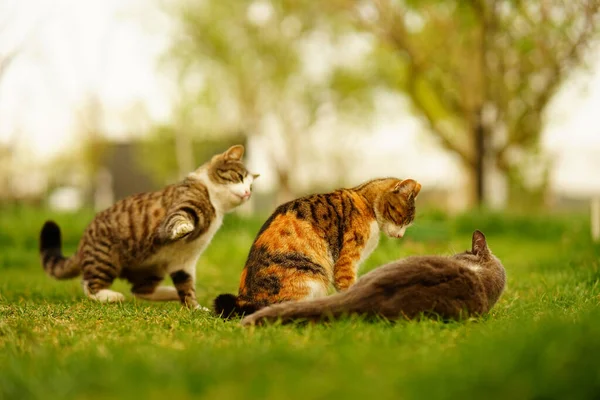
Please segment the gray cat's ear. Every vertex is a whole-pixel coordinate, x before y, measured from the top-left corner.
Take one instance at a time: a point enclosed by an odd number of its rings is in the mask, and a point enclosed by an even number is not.
[[[394,193],[403,194],[410,198],[416,198],[421,189],[421,184],[412,179],[407,179],[400,182],[394,187],[393,191]]]
[[[235,160],[241,160],[244,154],[244,146],[240,145],[235,145],[231,147],[227,150],[227,151],[223,153],[223,155],[226,159]]]
[[[489,251],[486,240],[485,236],[480,230],[474,230],[472,238],[472,253],[476,255],[480,255],[489,253]]]

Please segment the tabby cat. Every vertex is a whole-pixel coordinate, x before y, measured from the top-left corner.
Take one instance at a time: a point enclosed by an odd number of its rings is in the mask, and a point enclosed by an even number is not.
[[[119,201],[109,208],[97,214],[85,231],[75,255],[67,258],[62,255],[60,230],[56,223],[48,220],[43,227],[40,237],[40,250],[43,267],[48,274],[57,279],[71,279],[83,273],[83,291],[89,298],[103,302],[112,302],[124,300],[123,294],[109,289],[116,277],[127,279],[132,285],[132,293],[137,297],[150,300],[179,300],[189,308],[199,308],[195,294],[195,272],[197,260],[221,225],[224,215],[250,198],[253,180],[259,175],[249,173],[242,162],[244,146],[236,145],[219,154],[190,174],[182,181],[155,192],[137,194]],[[170,276],[175,287],[159,286],[166,275]]]
[[[279,319],[284,323],[300,320],[316,321],[331,319],[353,314],[369,317],[379,316],[390,320],[415,318],[422,315],[440,317],[444,319],[459,319],[472,316],[479,316],[488,312],[498,300],[505,287],[505,270],[501,263],[488,248],[484,234],[476,230],[472,237],[472,250],[449,257],[437,256],[413,256],[379,267],[361,277],[349,290],[326,298],[275,305],[259,311],[242,319],[242,325],[252,325]]]
[[[237,315],[248,314],[268,305],[289,301],[321,297],[326,295],[331,284],[339,291],[347,289],[355,282],[358,267],[378,245],[380,230],[392,237],[401,238],[415,217],[415,199],[422,186],[412,179],[386,178],[373,180],[351,189],[342,189],[326,194],[317,194],[294,200],[279,206],[261,228],[252,246],[241,276],[239,295],[225,294],[218,296],[213,303],[215,312],[225,318]]]

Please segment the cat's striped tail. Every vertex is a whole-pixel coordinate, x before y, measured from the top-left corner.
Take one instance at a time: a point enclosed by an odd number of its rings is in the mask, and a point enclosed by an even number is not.
[[[259,307],[246,302],[241,302],[238,296],[231,294],[221,294],[214,299],[213,306],[214,312],[222,318],[227,319],[251,314],[258,310]]]
[[[80,275],[81,271],[73,257],[67,258],[63,256],[62,251],[61,234],[59,226],[54,221],[47,221],[42,228],[40,235],[40,254],[43,267],[47,274],[59,280],[75,278]]]

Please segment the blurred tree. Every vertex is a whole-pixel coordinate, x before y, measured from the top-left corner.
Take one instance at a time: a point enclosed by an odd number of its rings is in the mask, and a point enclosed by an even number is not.
[[[245,144],[246,137],[240,134],[223,137],[201,137],[188,130],[182,125],[167,124],[155,127],[148,138],[140,142],[137,154],[137,161],[152,176],[155,183],[160,186],[172,183],[184,177],[216,154],[235,144]]]
[[[0,199],[6,201],[12,199],[13,193],[11,185],[15,160],[16,136],[14,134],[8,143],[0,143],[0,194]],[[0,49],[0,86],[9,68],[17,58],[24,46],[21,44],[4,49]],[[0,38],[8,31],[10,18],[4,18],[0,20]]]
[[[88,200],[94,203],[99,191],[106,190],[106,185],[102,184],[104,172],[104,162],[109,143],[106,137],[104,106],[98,94],[92,91],[83,99],[79,108],[75,110],[77,125],[76,130],[78,139],[75,145],[78,147],[76,162],[81,167],[79,171],[82,180],[81,184]],[[98,209],[103,208],[102,206],[95,204]]]
[[[362,1],[337,0],[329,3],[340,15],[349,16],[360,28],[372,33],[379,43],[373,55],[380,82],[407,95],[416,111],[444,147],[457,155],[470,174],[474,184],[473,198],[480,204],[484,202],[487,167],[494,168],[508,177],[512,188],[522,190],[527,187],[519,168],[538,146],[543,122],[543,115],[552,97],[571,72],[584,61],[585,51],[598,35],[600,0],[543,0],[531,1],[509,0],[393,0]]]
[[[97,174],[102,165],[102,161],[107,145],[107,140],[104,135],[105,131],[104,124],[104,107],[98,95],[94,93],[90,93],[82,102],[82,104],[76,112],[76,116],[78,125],[77,129],[79,144],[81,148],[79,153],[81,157],[85,173],[91,179]]]
[[[10,51],[4,54],[0,54],[0,80],[2,79],[9,67],[15,59],[19,52],[18,48]],[[1,32],[1,26],[0,28],[0,34]]]
[[[23,43],[11,46],[5,49],[0,49],[0,82],[11,65],[23,49]],[[13,32],[9,32],[10,22],[13,21],[15,12],[14,11],[15,4],[10,4],[0,7],[0,11],[3,11],[0,18],[0,37]]]
[[[0,96],[3,79],[6,79],[7,73],[14,66],[15,62],[27,48],[29,43],[35,36],[42,21],[44,7],[32,11],[24,12],[23,8],[19,8],[18,0],[0,2]],[[0,200],[13,200],[15,196],[13,186],[14,171],[17,167],[17,145],[22,136],[17,132],[11,132],[6,143],[0,143]],[[32,14],[34,18],[28,23],[25,19],[31,19]]]
[[[244,136],[267,135],[267,131],[276,131],[269,147],[279,186],[280,202],[296,194],[293,174],[298,168],[298,155],[313,136],[309,132],[328,111],[332,114],[368,109],[370,88],[364,74],[360,73],[360,65],[345,63],[334,55],[339,43],[335,43],[327,16],[321,15],[312,19],[305,18],[293,2],[260,0],[249,2],[233,0],[208,0],[203,2],[183,1],[175,11],[179,29],[168,56],[169,60],[175,62],[182,92],[181,109],[186,116],[185,120],[196,125],[195,132],[212,132],[219,135],[241,132]]]

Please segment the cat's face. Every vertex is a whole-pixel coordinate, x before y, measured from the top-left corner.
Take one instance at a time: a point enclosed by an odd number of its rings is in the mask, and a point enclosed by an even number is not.
[[[225,152],[217,155],[212,158],[207,169],[207,174],[214,193],[217,193],[218,201],[228,209],[236,207],[244,203],[251,197],[253,181],[260,175],[250,173],[243,164],[241,160],[244,153],[244,147],[240,145],[232,146],[232,147]]]
[[[391,237],[400,238],[404,236],[406,230],[413,222],[415,215],[415,200],[421,188],[419,183],[411,179],[407,179],[402,181],[398,181],[390,188],[383,193],[376,205],[376,216],[381,230],[387,235]]]

